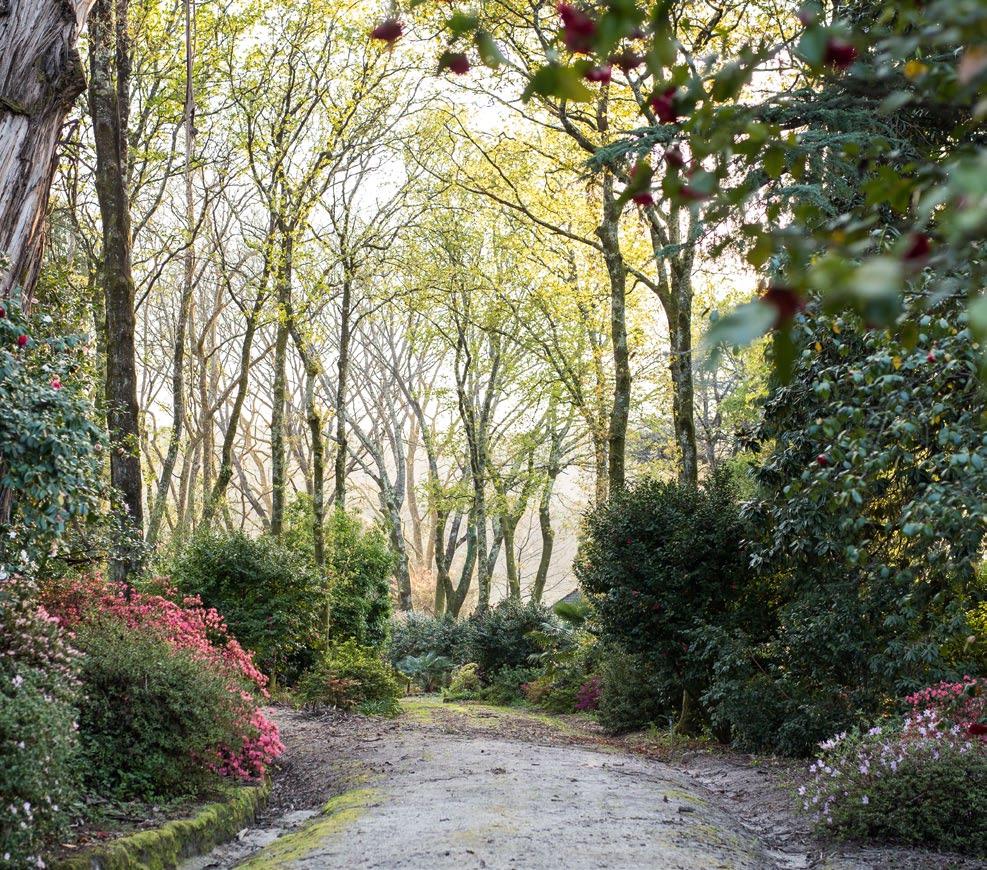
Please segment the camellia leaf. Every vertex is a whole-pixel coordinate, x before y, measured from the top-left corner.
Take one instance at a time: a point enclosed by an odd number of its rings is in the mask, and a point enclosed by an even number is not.
[[[504,57],[495,41],[487,31],[483,30],[478,30],[475,36],[475,43],[481,60],[485,65],[494,69],[498,68],[504,60]]]
[[[774,308],[760,301],[756,301],[742,305],[714,321],[702,339],[700,348],[715,356],[717,348],[748,345],[768,332],[774,324],[777,314]]]
[[[551,96],[576,102],[589,102],[593,97],[592,92],[584,85],[578,72],[572,68],[551,64],[539,68],[531,78],[522,95],[525,101],[529,100],[532,95]]]

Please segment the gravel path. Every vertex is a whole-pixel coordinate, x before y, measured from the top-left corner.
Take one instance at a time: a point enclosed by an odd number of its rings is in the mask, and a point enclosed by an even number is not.
[[[232,843],[185,864],[183,870],[242,867],[257,870],[272,868],[524,868],[528,870],[611,868],[840,868],[973,868],[975,862],[907,850],[838,847],[817,842],[790,813],[785,778],[791,768],[755,765],[725,756],[692,751],[662,761],[649,757],[642,747],[608,739],[587,722],[468,705],[445,705],[426,698],[408,703],[406,715],[392,722],[334,713],[317,716],[282,710],[277,715],[288,749],[278,772],[267,813]]]

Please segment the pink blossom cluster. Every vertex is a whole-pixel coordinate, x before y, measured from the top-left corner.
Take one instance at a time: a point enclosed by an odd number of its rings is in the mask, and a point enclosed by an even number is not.
[[[820,744],[821,754],[808,768],[808,777],[798,789],[801,808],[812,815],[814,821],[831,826],[847,814],[851,804],[867,807],[879,781],[895,777],[904,766],[915,767],[940,763],[947,757],[982,752],[987,748],[982,742],[971,737],[967,731],[957,723],[944,720],[938,710],[930,708],[907,715],[901,723],[883,727],[874,727],[864,732],[842,733]]]
[[[157,631],[173,648],[187,651],[227,678],[231,701],[239,713],[241,736],[234,747],[221,747],[217,750],[218,760],[206,762],[221,775],[250,779],[262,777],[268,765],[284,751],[276,725],[267,719],[258,707],[257,700],[267,698],[267,678],[255,665],[252,652],[245,650],[231,634],[221,615],[215,609],[203,606],[200,597],[187,596],[176,600],[166,596],[177,594],[163,583],[164,594],[143,593],[108,581],[98,574],[44,590],[45,601],[65,627],[71,628],[94,615],[112,616],[131,628]]]
[[[935,685],[927,687],[906,697],[905,701],[912,707],[912,718],[917,713],[927,710],[935,710],[942,720],[957,725],[968,733],[987,740],[987,679],[965,676],[958,682],[943,681]]]

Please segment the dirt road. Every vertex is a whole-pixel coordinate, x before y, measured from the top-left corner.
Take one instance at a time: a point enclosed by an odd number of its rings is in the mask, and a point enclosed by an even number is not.
[[[288,748],[266,816],[236,841],[185,865],[184,870],[239,867],[250,868],[524,868],[528,870],[611,868],[894,868],[971,867],[975,865],[902,850],[834,849],[819,845],[790,817],[779,773],[692,753],[669,765],[608,739],[587,723],[471,705],[444,705],[430,698],[408,702],[405,715],[392,722],[333,714],[314,716],[286,711],[278,713]]]

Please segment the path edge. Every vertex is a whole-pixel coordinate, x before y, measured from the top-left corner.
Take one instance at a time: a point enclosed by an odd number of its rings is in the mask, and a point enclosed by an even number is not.
[[[86,850],[76,855],[51,860],[48,864],[49,870],[129,870],[139,868],[158,870],[177,867],[181,861],[207,853],[217,846],[229,841],[242,829],[249,826],[267,803],[271,789],[271,779],[267,778],[259,784],[235,787],[227,799],[204,805],[193,817],[169,821],[157,828],[138,832]]]

